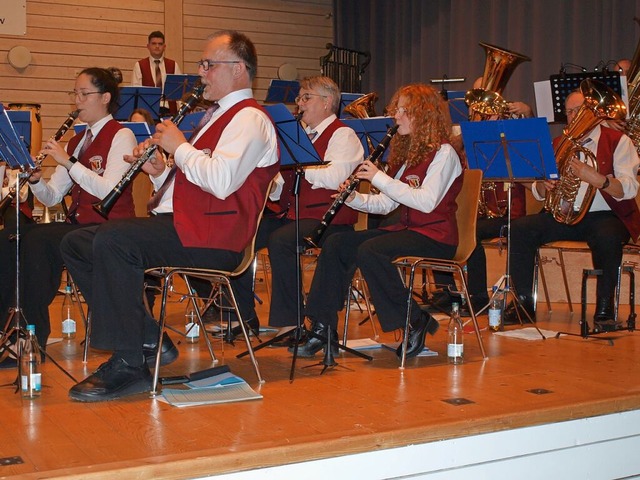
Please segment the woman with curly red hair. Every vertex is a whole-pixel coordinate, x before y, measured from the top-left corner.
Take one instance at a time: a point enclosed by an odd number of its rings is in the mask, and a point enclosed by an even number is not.
[[[389,167],[387,174],[369,161],[365,161],[356,174],[359,179],[368,181],[381,193],[377,194],[352,193],[346,202],[353,209],[374,214],[385,214],[401,206],[397,223],[386,227],[355,232],[346,232],[333,235],[323,245],[314,276],[304,315],[312,320],[312,333],[337,340],[337,314],[343,308],[349,283],[356,268],[360,269],[366,281],[383,331],[389,331],[404,327],[407,309],[405,287],[391,261],[401,256],[416,256],[449,259],[454,257],[458,242],[455,199],[462,185],[462,166],[455,149],[450,145],[451,123],[447,104],[436,89],[422,84],[413,84],[400,88],[394,95],[387,109],[396,121],[399,130],[390,142]],[[423,350],[426,333],[434,334],[438,327],[438,322],[414,304],[410,324],[407,358],[415,356]],[[298,352],[299,356],[312,356],[325,346],[323,341],[313,336]]]

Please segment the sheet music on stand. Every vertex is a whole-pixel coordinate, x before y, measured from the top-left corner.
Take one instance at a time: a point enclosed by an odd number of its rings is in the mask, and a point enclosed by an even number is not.
[[[185,138],[189,141],[193,133],[206,113],[205,109],[197,112],[190,113],[185,116],[183,120],[178,127],[182,131],[185,136]]]
[[[19,110],[7,110],[8,116],[18,136],[25,144],[28,150],[30,150],[31,144],[31,114],[29,111]]]
[[[118,104],[118,109],[114,115],[115,120],[128,120],[134,110],[138,108],[142,108],[149,111],[155,120],[159,119],[160,102],[162,89],[157,87],[145,87],[138,86],[134,87],[120,87],[120,98]]]
[[[25,144],[16,131],[12,122],[9,117],[8,112],[2,103],[0,103],[0,157],[13,169],[19,168],[23,171],[29,171],[36,167]]]
[[[464,99],[465,99],[466,91],[446,91],[448,105],[452,123],[458,124],[469,121],[468,107]]]
[[[345,119],[341,121],[355,131],[363,146],[366,158],[372,153],[371,146],[375,149],[386,135],[388,130],[394,123],[393,117],[372,117],[374,118],[352,119]],[[389,152],[389,149],[386,149],[380,161],[384,163]]]
[[[549,128],[544,118],[517,119],[475,122],[464,122],[460,124],[464,144],[468,159],[469,167],[482,170],[484,179],[509,182],[523,182],[546,179],[558,179],[558,173]]]
[[[339,119],[348,119],[353,118],[351,115],[345,117],[344,108],[359,98],[363,97],[365,95],[362,93],[350,93],[342,92],[341,95],[339,105],[338,115],[337,115]]]
[[[566,116],[564,110],[566,97],[573,91],[579,88],[582,81],[588,78],[598,80],[612,89],[619,95],[623,96],[623,89],[621,84],[620,73],[616,71],[603,71],[601,72],[591,72],[569,73],[559,74],[550,76],[551,92],[553,103],[554,121],[559,122],[566,123]]]
[[[180,74],[167,74],[165,80],[163,90],[164,100],[170,100],[179,101],[186,97],[194,88],[196,83],[201,79],[198,75]]]
[[[298,81],[280,80],[272,79],[269,86],[265,100],[266,103],[295,103],[295,99],[299,93],[300,85]]]
[[[264,107],[267,111],[275,124],[277,133],[281,159],[281,167],[287,167],[319,165],[324,163],[316,151],[306,133],[300,124],[284,104],[277,104]]]

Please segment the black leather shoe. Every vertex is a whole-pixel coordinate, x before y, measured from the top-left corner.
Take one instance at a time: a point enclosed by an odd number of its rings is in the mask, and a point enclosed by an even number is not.
[[[303,346],[299,346],[297,353],[299,357],[308,358],[314,357],[316,353],[326,347],[326,340],[310,335],[309,334],[307,342]],[[331,348],[334,355],[338,354],[338,348],[336,344],[338,341],[337,331],[332,328],[319,323],[315,323],[312,329],[312,333],[326,338],[328,328],[329,332],[331,342],[332,340]],[[291,346],[288,350],[292,354],[295,347]]]
[[[594,328],[596,332],[613,332],[622,329],[622,322],[616,322],[614,313],[613,302],[613,296],[608,297],[597,297],[596,302],[596,309],[594,315]]]
[[[259,335],[260,325],[258,317],[254,317],[244,322],[247,328],[251,331],[247,333],[253,333],[257,338]],[[242,329],[239,324],[231,329],[231,333],[234,339],[238,336],[242,336]]]
[[[511,302],[503,314],[503,325],[516,325],[521,323],[518,317],[518,312],[516,312],[516,307],[514,302]],[[535,310],[532,297],[525,295],[519,295],[518,297],[520,304],[533,321],[536,322]],[[523,323],[528,321],[526,315],[520,310],[520,317]]]
[[[146,364],[136,367],[132,367],[119,357],[112,356],[108,361],[104,363],[90,376],[70,389],[69,394],[70,398],[83,402],[95,402],[112,400],[140,393],[151,391],[152,377],[149,369]]]
[[[160,360],[160,365],[162,366],[167,365],[175,361],[179,355],[179,351],[166,332],[163,333],[162,350]],[[157,343],[152,344],[143,344],[143,353],[145,357],[147,365],[151,367],[155,366],[157,350]]]
[[[428,313],[423,311],[417,324],[410,324],[409,327],[406,358],[411,358],[416,356],[423,350],[426,334],[434,335],[437,331],[439,327],[439,322]],[[400,359],[402,355],[402,342],[396,350],[396,354]]]

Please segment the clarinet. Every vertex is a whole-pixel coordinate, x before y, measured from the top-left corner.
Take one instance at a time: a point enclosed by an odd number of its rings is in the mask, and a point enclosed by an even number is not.
[[[105,218],[108,218],[109,213],[117,201],[125,190],[141,170],[144,165],[158,149],[158,145],[150,145],[143,153],[130,167],[119,182],[110,193],[105,196],[101,201],[92,205],[95,211]],[[205,88],[203,84],[197,84],[187,100],[182,105],[180,109],[170,121],[178,126],[184,118],[187,112],[196,105],[196,103],[200,100]]]
[[[334,218],[352,192],[357,188],[361,180],[356,177],[356,173],[359,168],[347,179],[349,183],[343,191],[338,194],[334,201],[311,234],[303,238],[308,245],[313,248],[318,248],[319,241],[325,231],[332,222]],[[378,166],[377,162],[388,146],[392,138],[398,130],[398,125],[394,125],[388,129],[386,135],[365,161],[370,161]]]
[[[28,180],[28,177],[23,177],[18,180],[17,185],[12,186],[8,193],[0,202],[0,216],[4,215],[5,211],[15,198],[17,193],[21,190]],[[79,109],[69,113],[67,118],[52,137],[49,137],[55,141],[59,141],[73,124],[79,115]],[[40,169],[42,163],[48,155],[47,153],[41,153],[35,157],[35,167],[28,173],[31,174]]]

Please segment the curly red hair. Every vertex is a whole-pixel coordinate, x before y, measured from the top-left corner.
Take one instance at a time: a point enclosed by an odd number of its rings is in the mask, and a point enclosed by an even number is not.
[[[409,166],[419,165],[425,159],[427,154],[440,148],[443,141],[448,141],[452,131],[452,125],[448,105],[441,96],[438,90],[425,84],[412,84],[402,87],[396,92],[387,107],[387,111],[393,111],[397,109],[399,99],[403,97],[405,101],[403,106],[406,110],[405,115],[412,119],[412,132],[408,135],[395,135],[391,142],[388,162],[392,167],[405,163]]]

